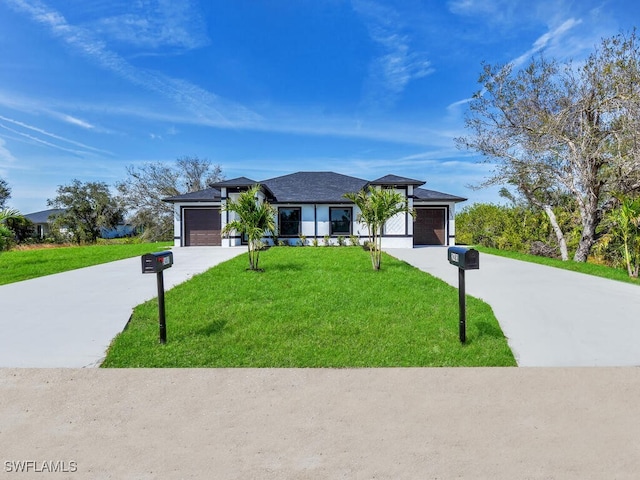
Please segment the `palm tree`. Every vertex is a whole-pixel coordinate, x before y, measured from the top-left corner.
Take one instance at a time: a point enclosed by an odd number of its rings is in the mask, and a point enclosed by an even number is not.
[[[633,198],[619,194],[615,196],[619,202],[619,207],[610,211],[606,216],[605,220],[609,225],[609,231],[602,239],[605,245],[617,240],[621,242],[621,250],[625,263],[629,277],[637,277],[640,269],[640,198]]]
[[[373,269],[380,270],[381,261],[382,243],[382,234],[385,223],[396,214],[406,212],[414,217],[414,211],[409,208],[405,198],[401,193],[388,189],[376,188],[370,185],[367,191],[363,190],[356,193],[348,193],[343,196],[352,201],[360,210],[357,220],[367,226],[369,237],[369,247]]]
[[[233,231],[240,233],[248,239],[249,266],[249,270],[260,270],[258,266],[259,262],[259,255],[262,248],[262,240],[267,233],[275,235],[276,231],[276,209],[265,200],[261,202],[258,197],[260,190],[260,185],[255,185],[247,191],[241,193],[236,201],[228,200],[224,208],[224,211],[232,212],[236,214],[236,219],[226,224],[222,231],[223,235],[227,236]]]

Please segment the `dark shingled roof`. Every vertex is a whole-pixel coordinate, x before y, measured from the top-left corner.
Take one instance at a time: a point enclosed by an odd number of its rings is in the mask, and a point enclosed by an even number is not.
[[[331,172],[299,172],[266,180],[260,183],[266,185],[273,193],[277,203],[350,203],[342,196],[346,193],[359,191],[367,184],[366,180]]]
[[[417,180],[390,174],[375,180],[368,183],[371,185],[382,185],[386,186],[405,185],[410,185],[419,186],[425,184],[425,181]]]
[[[388,175],[372,182],[363,179],[331,172],[299,172],[261,181],[256,181],[243,177],[224,181],[214,184],[215,188],[209,188],[201,191],[165,198],[166,202],[200,202],[221,201],[221,193],[218,188],[248,187],[257,184],[261,185],[264,190],[273,197],[272,203],[352,203],[343,197],[345,193],[355,193],[365,188],[369,185],[422,185],[424,182],[394,175]],[[465,201],[465,198],[415,187],[414,194],[416,200],[435,201],[451,201],[458,202]]]
[[[246,177],[238,177],[236,178],[217,182],[211,185],[216,188],[227,187],[244,187],[246,186],[250,187],[256,184],[259,184],[260,182],[250,179]]]
[[[466,198],[426,189],[420,188],[414,188],[414,200],[437,201],[445,201],[462,202],[467,200]]]
[[[221,201],[221,193],[219,189],[213,188],[208,188],[206,189],[166,198],[162,201],[169,202],[185,201],[190,202],[202,202]]]
[[[35,224],[42,224],[50,222],[50,217],[60,214],[65,213],[66,209],[50,209],[47,210],[36,212],[24,215],[25,219],[26,218]]]

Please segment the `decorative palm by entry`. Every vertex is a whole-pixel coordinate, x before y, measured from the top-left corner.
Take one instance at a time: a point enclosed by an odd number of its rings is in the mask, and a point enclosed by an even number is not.
[[[223,235],[227,236],[233,231],[247,237],[248,243],[249,265],[249,270],[259,270],[259,255],[263,245],[261,240],[268,234],[276,235],[276,209],[265,200],[261,202],[258,197],[260,190],[260,185],[254,185],[252,188],[240,194],[236,201],[228,199],[224,211],[232,212],[236,214],[236,219],[226,224],[222,231]]]
[[[383,230],[385,223],[395,215],[399,213],[406,212],[414,217],[414,211],[409,208],[404,196],[398,192],[388,189],[377,188],[371,186],[366,190],[362,190],[356,193],[348,193],[343,196],[353,202],[360,210],[357,220],[367,226],[369,237],[369,247],[373,269],[379,271],[381,262],[381,247]]]

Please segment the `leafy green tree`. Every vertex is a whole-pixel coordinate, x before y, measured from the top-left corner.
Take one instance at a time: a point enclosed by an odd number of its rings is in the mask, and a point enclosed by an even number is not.
[[[398,192],[388,189],[376,188],[371,186],[366,190],[362,190],[356,193],[348,193],[343,196],[352,201],[359,209],[357,220],[367,226],[369,238],[369,247],[373,269],[380,270],[382,249],[382,236],[385,223],[390,219],[397,214],[405,212],[414,216],[414,212],[410,210],[404,196]]]
[[[165,198],[201,190],[214,183],[223,179],[222,171],[220,165],[213,165],[208,159],[201,159],[196,156],[191,157],[185,156],[177,159],[174,164],[158,162],[151,162],[136,166],[132,165],[127,167],[127,179],[116,184],[123,206],[131,213],[130,222],[142,230],[141,238],[148,241],[167,240],[173,239],[173,205],[162,200]]]
[[[11,190],[8,184],[4,179],[0,178],[0,209],[1,209],[5,208],[7,200],[11,197]]]
[[[277,210],[265,200],[260,200],[259,195],[261,189],[259,185],[255,185],[240,194],[237,200],[228,199],[223,211],[233,212],[236,218],[225,225],[221,233],[227,236],[234,231],[246,236],[248,243],[249,270],[259,271],[259,258],[263,245],[262,240],[268,233],[275,237],[277,232],[276,220]]]
[[[14,239],[14,234],[7,226],[7,222],[13,219],[18,219],[23,218],[19,211],[12,209],[2,209],[0,212],[0,251],[7,250],[11,247]]]
[[[584,262],[597,239],[598,226],[607,210],[612,207],[612,192],[617,191],[628,193],[640,190],[640,119],[640,48],[634,32],[627,36],[621,34],[604,40],[598,48],[579,68],[538,57],[518,71],[512,64],[501,66],[484,65],[479,81],[483,88],[470,101],[466,125],[471,133],[456,140],[459,146],[476,151],[496,165],[493,175],[483,185],[512,185],[533,204],[544,210],[562,247],[565,235],[555,217],[558,201],[568,195],[572,197],[579,213],[580,236],[573,260]]]
[[[109,229],[114,227],[123,220],[124,210],[110,193],[108,185],[102,182],[88,182],[84,183],[76,179],[69,185],[59,186],[57,190],[57,196],[53,199],[48,200],[48,205],[57,208],[63,209],[66,211],[56,216],[53,221],[54,227],[68,232],[76,243],[95,243],[100,234],[101,227]]]
[[[557,239],[547,215],[538,208],[513,198],[513,205],[501,205],[481,203],[476,203],[466,207],[456,215],[456,238],[458,243],[472,245],[480,245],[500,249],[546,256],[556,258],[560,257],[560,251],[557,244]],[[570,248],[575,248],[577,241],[570,240],[573,236],[575,220],[565,209],[556,206],[555,213],[560,227],[569,233],[568,243]]]
[[[15,239],[17,243],[21,243],[35,238],[35,227],[32,221],[22,216],[18,216],[20,217],[7,219],[6,226],[13,232]]]

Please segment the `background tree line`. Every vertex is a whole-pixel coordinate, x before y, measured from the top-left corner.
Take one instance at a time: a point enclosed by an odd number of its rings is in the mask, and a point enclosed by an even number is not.
[[[557,236],[547,214],[542,209],[523,200],[517,201],[503,190],[503,195],[511,199],[510,203],[501,205],[484,203],[478,203],[468,206],[456,215],[456,241],[461,244],[476,245],[560,259],[562,255]],[[590,251],[588,261],[613,267],[626,269],[630,277],[638,277],[640,269],[640,196],[627,196],[619,194],[615,197],[615,205],[606,212],[596,231],[597,239]],[[552,210],[555,220],[563,232],[567,252],[571,255],[579,249],[581,237],[581,227],[580,212],[571,198],[567,197]]]
[[[168,197],[205,189],[210,185],[223,179],[221,167],[196,156],[184,156],[171,163],[149,162],[138,165],[131,165],[126,168],[127,177],[111,188],[106,182],[83,182],[74,178],[69,184],[58,186],[55,197],[47,201],[48,206],[62,211],[51,218],[52,233],[44,241],[55,242],[95,243],[104,229],[112,229],[125,222],[133,226],[141,241],[154,241],[171,240],[173,236],[173,206],[161,200]],[[17,243],[43,241],[35,236],[34,225],[17,211],[7,208],[7,202],[11,196],[11,190],[6,180],[0,178],[0,250],[5,250]]]
[[[536,56],[521,70],[512,65],[484,65],[479,80],[481,88],[470,101],[466,119],[468,134],[457,139],[458,146],[481,154],[485,161],[494,166],[492,173],[481,186],[500,185],[512,187],[526,202],[528,211],[543,212],[551,229],[559,255],[566,260],[571,252],[575,261],[585,262],[605,235],[610,234],[610,216],[628,199],[635,199],[640,194],[640,55],[636,31],[604,39],[584,63],[563,62]],[[567,212],[572,221],[567,223],[557,217],[559,212]]]

